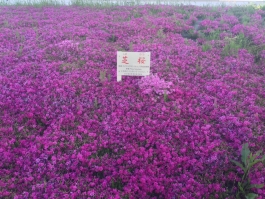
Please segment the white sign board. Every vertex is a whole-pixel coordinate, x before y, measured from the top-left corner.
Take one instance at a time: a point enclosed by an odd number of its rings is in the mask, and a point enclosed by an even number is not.
[[[145,76],[150,75],[150,52],[122,52],[118,51],[117,54],[117,81],[121,81],[123,75],[128,76]]]

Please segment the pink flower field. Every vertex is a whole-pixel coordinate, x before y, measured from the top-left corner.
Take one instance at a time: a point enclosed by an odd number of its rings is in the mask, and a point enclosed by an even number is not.
[[[68,6],[48,7],[0,6],[0,198],[7,199],[51,199],[56,198],[93,199],[204,199],[265,198],[265,189],[262,185],[265,181],[265,77],[265,8],[240,7],[152,6],[118,6],[105,8]],[[132,52],[151,52],[151,75],[146,77],[123,77],[121,82],[117,82],[117,51]],[[251,152],[263,151],[255,156],[264,159],[248,170],[249,180],[244,182],[259,185],[244,187],[245,192],[240,192],[240,185],[244,176],[244,170],[230,160],[235,160],[243,164],[244,160],[241,150],[244,143],[248,143]]]

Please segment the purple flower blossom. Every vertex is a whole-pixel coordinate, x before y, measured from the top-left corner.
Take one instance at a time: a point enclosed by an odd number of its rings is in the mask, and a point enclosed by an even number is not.
[[[104,9],[76,7],[1,7],[0,26],[0,160],[0,198],[135,198],[196,198],[218,198],[225,192],[237,188],[229,182],[240,181],[240,169],[236,170],[229,160],[239,158],[242,144],[247,141],[253,151],[264,149],[265,143],[264,131],[265,127],[265,77],[265,51],[261,49],[256,57],[252,49],[239,49],[236,55],[223,56],[226,37],[233,38],[242,32],[252,45],[263,44],[265,40],[265,32],[262,18],[264,11],[258,9],[247,15],[251,22],[247,25],[241,24],[242,18],[226,13],[232,8],[226,7],[209,12],[209,8],[189,6],[156,6],[146,5],[134,7],[113,7]],[[116,51],[151,52],[151,75],[146,77],[124,77],[122,82],[116,83]],[[251,173],[252,182],[258,184],[264,183],[265,170],[263,164],[257,164]],[[198,39],[181,37],[183,32],[193,31],[196,20],[202,21],[198,30]],[[220,38],[210,41],[204,36],[219,30]],[[265,199],[265,188],[254,191]],[[202,45],[212,46],[206,51],[202,51]],[[106,72],[103,82],[101,75]],[[162,99],[165,93],[168,100]]]

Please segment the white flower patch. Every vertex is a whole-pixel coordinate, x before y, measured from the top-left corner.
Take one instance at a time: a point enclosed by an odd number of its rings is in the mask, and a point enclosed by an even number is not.
[[[78,50],[78,47],[79,43],[77,42],[75,42],[71,40],[65,40],[57,44],[56,45],[56,46],[62,49],[67,49]]]
[[[167,82],[159,77],[158,75],[151,75],[144,77],[138,82],[139,87],[143,90],[143,93],[148,94],[152,93],[153,91],[157,94],[159,95],[168,94],[172,93],[173,91],[172,87],[173,83],[171,82]]]

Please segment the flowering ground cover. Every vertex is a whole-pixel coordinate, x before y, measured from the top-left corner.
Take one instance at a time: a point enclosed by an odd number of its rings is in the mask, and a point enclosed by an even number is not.
[[[234,7],[155,6],[143,6],[99,8],[83,7],[0,7],[0,182],[0,198],[121,198],[125,199],[142,198],[190,199],[197,198],[236,198],[243,171],[229,159],[240,161],[241,148],[244,143],[249,143],[250,151],[255,152],[265,148],[265,10],[249,7],[244,8]],[[151,52],[151,75],[147,77],[124,77],[120,83],[116,81],[116,51]],[[251,183],[263,185],[265,173],[264,162],[260,162],[249,172]],[[265,198],[265,187],[258,189],[254,187],[249,190],[258,195],[259,199]]]

